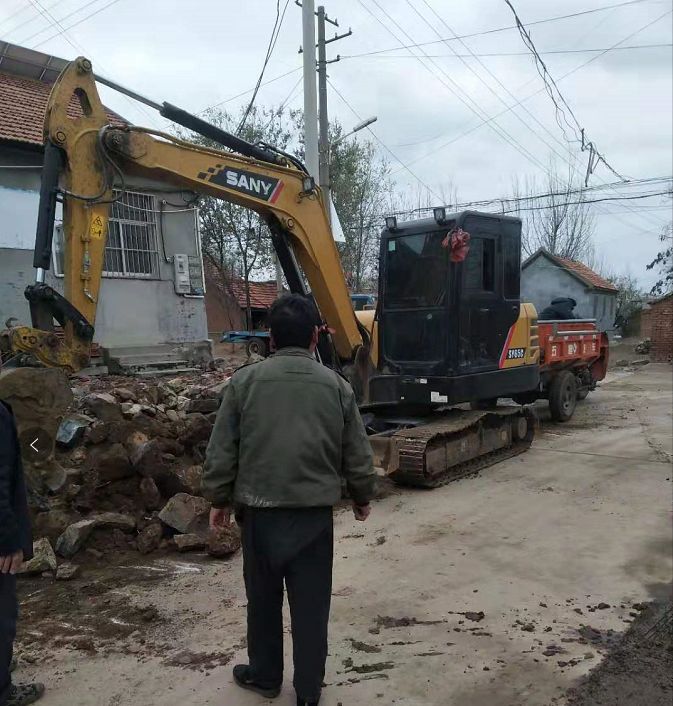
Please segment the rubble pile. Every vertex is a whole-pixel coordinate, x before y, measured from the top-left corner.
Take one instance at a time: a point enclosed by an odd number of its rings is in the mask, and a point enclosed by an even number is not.
[[[237,528],[213,534],[208,527],[209,504],[201,495],[201,481],[206,448],[222,396],[234,367],[225,367],[214,371],[155,379],[115,376],[76,380],[72,389],[73,401],[57,432],[55,461],[60,470],[59,481],[43,488],[33,518],[36,554],[34,558],[23,565],[22,573],[34,574],[46,572],[59,578],[70,578],[76,574],[76,565],[61,562],[80,556],[101,556],[109,551],[136,550],[140,552],[205,550],[214,557],[231,555],[241,545]]]

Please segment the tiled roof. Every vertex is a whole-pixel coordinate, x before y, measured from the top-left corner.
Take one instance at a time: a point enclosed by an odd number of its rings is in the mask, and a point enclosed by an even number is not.
[[[250,292],[251,308],[260,309],[268,309],[278,296],[277,287],[276,282],[249,282],[250,288]],[[244,281],[238,280],[229,283],[228,289],[232,294],[241,308],[246,308],[246,290]]]
[[[582,262],[560,257],[551,253],[544,248],[540,248],[523,263],[522,268],[525,268],[542,254],[562,268],[567,270],[571,274],[579,279],[588,286],[610,292],[616,293],[619,291],[617,287],[594,271]]]
[[[584,264],[580,262],[564,258],[556,257],[555,259],[565,268],[572,271],[591,286],[596,288],[615,292],[619,291],[617,287]]]
[[[208,259],[204,257],[204,266],[207,290],[217,289],[220,294],[233,297],[241,309],[246,307],[246,299],[245,282],[241,279],[231,279],[227,276],[227,281],[223,283],[223,278]],[[249,281],[250,289],[251,308],[258,309],[268,309],[278,296],[276,282],[257,282]]]
[[[39,80],[6,73],[0,73],[0,139],[9,141],[41,146],[43,142],[43,127],[45,111],[52,84]],[[81,109],[74,96],[68,111],[73,118],[81,115]],[[125,124],[124,120],[118,115],[106,108],[111,124],[121,125]]]

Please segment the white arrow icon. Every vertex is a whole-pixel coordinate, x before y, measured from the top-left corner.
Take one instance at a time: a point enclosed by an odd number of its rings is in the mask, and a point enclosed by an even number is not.
[[[30,447],[37,453],[39,452],[38,448],[35,445],[38,440],[39,440],[39,437],[37,437],[30,443]]]

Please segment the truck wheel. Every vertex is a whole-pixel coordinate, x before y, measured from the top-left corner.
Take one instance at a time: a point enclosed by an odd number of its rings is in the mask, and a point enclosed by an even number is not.
[[[487,399],[474,400],[470,402],[470,408],[473,410],[484,410],[492,408],[497,406],[498,398],[489,398]]]
[[[553,377],[549,390],[549,406],[552,418],[556,421],[563,422],[568,421],[572,416],[575,410],[577,401],[577,388],[575,376],[571,371],[563,371]]]
[[[267,357],[267,344],[262,338],[254,337],[247,342],[246,346],[246,350],[249,356],[255,354],[263,357]]]

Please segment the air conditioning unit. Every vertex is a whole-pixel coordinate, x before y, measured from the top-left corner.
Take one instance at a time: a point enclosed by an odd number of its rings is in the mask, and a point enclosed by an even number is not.
[[[191,294],[191,288],[189,266],[189,259],[187,254],[176,254],[173,256],[174,274],[174,289],[177,294]]]

